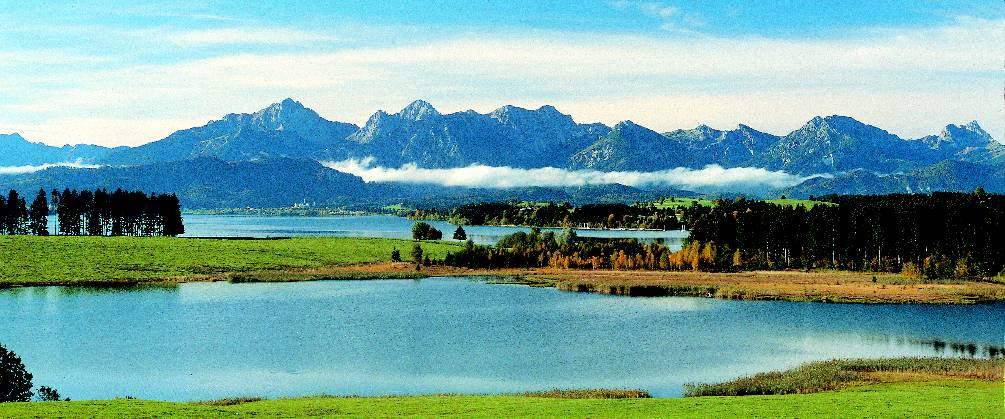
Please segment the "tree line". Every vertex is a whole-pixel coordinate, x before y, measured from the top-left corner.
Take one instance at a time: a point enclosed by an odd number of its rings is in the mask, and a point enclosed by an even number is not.
[[[690,229],[689,243],[715,247],[715,259],[712,263],[714,269],[754,269],[821,268],[860,271],[903,272],[908,275],[937,278],[950,277],[992,276],[1005,270],[1005,196],[987,193],[980,189],[972,193],[897,194],[878,196],[829,196],[821,198],[838,205],[818,205],[808,209],[801,206],[789,207],[742,199],[720,202],[711,207],[689,207],[682,214]]]
[[[559,235],[534,229],[529,233],[519,232],[504,238],[495,246],[477,246],[469,241],[462,250],[448,255],[444,264],[475,268],[542,267],[627,270],[632,269],[718,271],[734,271],[758,269],[830,269],[895,272],[918,278],[987,277],[1002,273],[1005,266],[1005,196],[989,194],[979,190],[972,194],[957,193],[909,194],[877,196],[831,196],[822,198],[837,205],[792,206],[742,199],[717,201],[713,206],[694,205],[682,209],[680,217],[691,229],[682,249],[673,251],[658,243],[645,244],[631,239],[581,239],[571,229]]]
[[[118,189],[110,193],[103,189],[77,191],[68,189],[62,191],[54,190],[50,193],[41,188],[29,206],[24,198],[15,190],[10,190],[6,198],[0,196],[0,234],[13,235],[33,235],[46,236],[51,234],[64,235],[117,236],[175,236],[184,233],[184,228],[179,200],[175,194],[158,194]],[[49,215],[56,215],[55,232],[49,232]]]
[[[456,225],[517,225],[547,227],[590,228],[612,228],[674,230],[682,228],[673,208],[660,208],[653,204],[590,204],[574,207],[567,202],[542,204],[514,202],[494,202],[465,204],[447,211],[434,209],[424,210],[416,210],[412,215],[412,219],[430,219],[447,220]]]

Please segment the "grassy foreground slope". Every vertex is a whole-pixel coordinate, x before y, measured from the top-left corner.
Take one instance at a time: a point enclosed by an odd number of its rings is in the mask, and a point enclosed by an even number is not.
[[[142,237],[62,237],[7,236],[0,239],[0,285],[23,285],[64,284],[95,282],[124,282],[157,280],[195,275],[209,275],[223,273],[301,269],[356,263],[389,261],[392,248],[398,248],[403,259],[408,259],[413,243],[409,240],[370,238],[297,238],[273,240],[237,240]],[[458,245],[442,242],[422,242],[422,248],[432,258],[443,258],[448,251],[460,249]]]
[[[675,399],[557,399],[517,396],[430,396],[408,397],[344,398],[320,397],[258,401],[227,406],[131,400],[86,401],[0,404],[0,417],[329,417],[333,416],[408,417],[685,417],[891,417],[927,416],[950,417],[1004,417],[1002,396],[1003,384],[998,382],[955,380],[885,383],[832,392],[776,396],[710,397]]]

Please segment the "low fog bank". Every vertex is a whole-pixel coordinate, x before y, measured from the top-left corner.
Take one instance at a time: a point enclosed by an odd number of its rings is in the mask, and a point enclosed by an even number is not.
[[[65,167],[85,169],[91,169],[100,167],[100,165],[86,164],[79,162],[70,162],[48,163],[37,165],[7,166],[0,166],[0,175],[12,175],[32,173],[55,167]]]
[[[620,171],[606,172],[594,170],[572,170],[550,167],[528,169],[476,164],[465,167],[441,169],[421,168],[414,164],[406,164],[396,168],[374,166],[372,158],[320,162],[327,167],[358,176],[369,182],[394,182],[416,184],[433,184],[442,186],[502,189],[524,187],[572,187],[619,184],[644,189],[651,188],[670,187],[706,193],[719,192],[764,193],[772,190],[794,186],[810,178],[828,175],[799,176],[784,172],[751,167],[725,168],[718,165],[709,165],[701,169],[679,168],[649,172],[631,171]]]

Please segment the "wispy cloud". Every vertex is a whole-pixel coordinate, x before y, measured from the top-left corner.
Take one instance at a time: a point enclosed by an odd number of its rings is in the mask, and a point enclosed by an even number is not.
[[[330,41],[334,41],[336,37],[325,33],[305,31],[292,28],[284,28],[262,27],[256,28],[235,27],[231,28],[221,28],[193,30],[170,35],[170,39],[173,43],[184,46],[189,46],[253,44],[268,45],[283,45]]]
[[[667,31],[691,34],[697,34],[694,28],[703,25],[703,20],[696,13],[683,13],[680,8],[662,2],[654,1],[636,1],[621,0],[610,3],[614,8],[625,10],[636,10],[652,18],[657,19],[660,23],[660,28]]]
[[[78,161],[78,162],[49,163],[38,165],[8,166],[0,166],[0,175],[10,175],[31,173],[55,167],[86,168],[96,168],[100,167],[99,165],[87,164]]]
[[[742,123],[775,133],[787,133],[815,115],[847,114],[908,137],[937,133],[946,123],[978,120],[997,137],[1005,135],[1005,121],[1000,118],[1001,61],[1005,48],[998,40],[1005,31],[1005,21],[967,18],[945,27],[872,31],[838,39],[779,39],[747,36],[733,37],[692,36],[686,39],[587,33],[549,32],[465,34],[431,41],[402,40],[383,46],[339,46],[333,49],[297,48],[279,53],[250,48],[247,53],[210,54],[191,59],[117,66],[100,71],[46,74],[7,72],[0,86],[15,99],[0,105],[0,109],[15,112],[0,115],[0,130],[45,131],[36,139],[48,142],[92,142],[104,144],[133,144],[160,139],[148,127],[105,125],[103,120],[143,120],[157,126],[156,132],[165,134],[166,121],[204,121],[231,112],[250,112],[284,97],[294,96],[329,119],[361,123],[376,109],[392,110],[418,97],[427,98],[444,111],[489,110],[502,104],[533,106],[552,103],[581,121],[614,123],[628,118],[660,131],[692,127],[700,122],[726,128]],[[282,37],[284,29],[241,29],[196,30],[180,34],[168,31],[156,41],[171,45],[178,41],[200,46],[235,42],[289,42],[330,38],[329,34],[299,31]],[[86,132],[58,122],[73,120],[92,128]]]
[[[112,59],[109,57],[101,55],[90,55],[55,49],[38,49],[34,50],[10,50],[4,51],[0,50],[0,68],[46,65],[70,65],[109,63]]]
[[[696,191],[710,191],[761,192],[795,185],[809,178],[790,174],[783,171],[772,171],[760,168],[726,168],[716,165],[710,165],[701,169],[678,168],[651,172],[625,171],[570,170],[551,167],[529,169],[508,167],[488,166],[478,164],[459,168],[439,169],[421,168],[414,164],[407,164],[397,168],[387,168],[372,165],[372,157],[360,160],[352,159],[336,162],[322,162],[326,167],[359,176],[369,182],[392,182],[449,186],[493,188],[536,187],[571,187],[618,184],[636,187],[673,187]]]

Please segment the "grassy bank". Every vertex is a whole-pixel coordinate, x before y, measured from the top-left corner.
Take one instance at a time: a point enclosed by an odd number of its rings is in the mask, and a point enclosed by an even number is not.
[[[732,299],[878,303],[971,303],[1005,301],[1005,281],[926,281],[888,273],[765,271],[730,273],[532,269],[475,270],[436,266],[417,272],[410,263],[390,263],[391,249],[398,248],[403,258],[408,259],[413,242],[409,240],[370,238],[300,238],[269,240],[246,240],[110,237],[64,237],[0,236],[0,286],[55,285],[91,285],[96,286],[150,282],[170,282],[216,280],[239,282],[406,278],[442,275],[487,275],[499,277],[501,282],[515,282],[538,286],[554,286],[560,290],[638,296],[693,296]],[[443,258],[447,252],[461,250],[461,245],[445,242],[422,242],[426,254],[435,259]]]
[[[865,359],[835,360],[810,363],[791,370],[761,373],[723,383],[711,384],[690,384],[685,386],[685,395],[690,397],[703,396],[725,396],[776,395],[810,393],[845,389],[872,383],[924,381],[935,381],[949,379],[973,380],[1002,383],[1005,359],[929,358],[892,358],[888,359]]]
[[[398,248],[407,261],[413,243],[409,240],[373,238],[300,238],[269,240],[244,240],[114,237],[58,237],[0,236],[0,286],[62,284],[108,284],[152,281],[218,278],[244,273],[257,273],[263,276],[285,276],[289,279],[316,279],[325,275],[319,269],[363,263],[388,262],[393,248]],[[442,242],[422,242],[422,248],[432,258],[443,258],[448,251],[459,249],[458,245]]]
[[[897,417],[922,416],[951,417],[1003,417],[1002,397],[1003,385],[999,382],[948,379],[939,381],[879,383],[838,391],[777,396],[703,397],[676,399],[566,399],[520,396],[443,396],[344,398],[322,397],[254,401],[225,405],[201,403],[176,403],[122,399],[116,400],[0,404],[0,417],[322,417],[345,416],[382,417],[719,417]]]
[[[729,299],[805,301],[856,303],[978,303],[1005,301],[1005,284],[993,282],[963,281],[931,281],[907,278],[900,275],[887,273],[879,274],[834,271],[812,272],[784,271],[762,271],[730,273],[640,271],[579,271],[539,270],[537,276],[548,279],[560,290],[638,296],[693,296]]]

